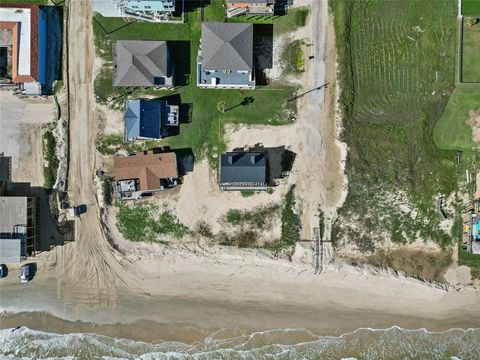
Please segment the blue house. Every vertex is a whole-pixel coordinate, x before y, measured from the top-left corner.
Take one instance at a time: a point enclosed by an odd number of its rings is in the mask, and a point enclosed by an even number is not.
[[[126,104],[124,119],[125,129],[125,142],[132,142],[142,140],[162,139],[171,135],[178,131],[179,121],[179,105],[169,105],[167,101],[157,100],[136,99],[127,101]]]

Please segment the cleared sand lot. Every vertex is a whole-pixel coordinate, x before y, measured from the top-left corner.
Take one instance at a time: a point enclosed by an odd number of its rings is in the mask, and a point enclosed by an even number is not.
[[[0,153],[4,152],[6,156],[12,156],[12,176],[14,181],[21,182],[29,182],[34,186],[43,186],[43,180],[42,127],[46,124],[55,120],[55,104],[53,98],[21,99],[15,96],[9,91],[0,91]]]

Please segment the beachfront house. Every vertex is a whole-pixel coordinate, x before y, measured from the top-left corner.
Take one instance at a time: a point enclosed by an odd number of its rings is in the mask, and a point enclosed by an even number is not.
[[[115,43],[113,50],[113,61],[114,65],[113,74],[113,86],[120,87],[146,87],[169,88],[173,87],[173,65],[171,64],[168,47],[166,41],[152,41],[122,40]]]
[[[253,25],[244,23],[229,23],[207,22],[202,24],[201,42],[197,59],[197,86],[203,88],[248,88],[253,89],[255,86],[253,52]]]
[[[276,0],[226,0],[226,11],[227,17],[231,17],[243,15],[273,15]]]
[[[140,140],[152,140],[161,139],[176,134],[179,126],[179,106],[168,104],[168,101],[156,99],[152,100],[143,99],[127,100],[125,104],[124,125],[125,142],[134,142]]]
[[[220,178],[219,185],[222,190],[230,191],[253,190],[266,190],[268,185],[267,182],[267,156],[266,152],[237,151],[239,152],[228,152],[221,155],[220,160]]]
[[[115,193],[120,200],[125,200],[138,199],[160,191],[166,190],[177,186],[179,178],[179,174],[177,166],[177,155],[173,152],[159,153],[155,151],[148,151],[140,152],[126,156],[116,156],[114,159],[114,165],[113,170],[114,180],[112,184]]]

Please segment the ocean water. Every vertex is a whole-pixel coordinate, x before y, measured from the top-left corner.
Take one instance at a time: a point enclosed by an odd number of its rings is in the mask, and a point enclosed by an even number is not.
[[[316,336],[306,329],[279,329],[225,338],[218,332],[212,334],[200,342],[193,344],[169,341],[156,344],[104,336],[91,333],[58,334],[32,330],[25,327],[0,330],[0,359],[37,359],[41,358],[58,359],[90,359],[94,358],[109,359],[353,359],[463,359],[480,359],[480,328],[464,330],[454,329],[442,332],[429,332],[424,329],[416,330],[408,330],[397,327],[386,329],[359,329],[353,332],[339,336]],[[312,339],[305,342],[295,343],[294,339]]]

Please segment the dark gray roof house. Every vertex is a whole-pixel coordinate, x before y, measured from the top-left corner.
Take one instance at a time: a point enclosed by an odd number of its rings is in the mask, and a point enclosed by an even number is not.
[[[255,88],[254,72],[253,49],[253,25],[244,23],[226,23],[208,22],[202,24],[201,44],[197,61],[197,86],[201,87],[226,88]]]
[[[166,41],[138,41],[122,40],[115,43],[113,54],[114,69],[113,74],[113,85],[124,87],[169,87],[173,86],[173,75],[172,64],[170,63],[168,47]]]
[[[267,161],[265,152],[228,152],[221,155],[220,162],[220,187],[224,190],[263,190],[267,189]]]

